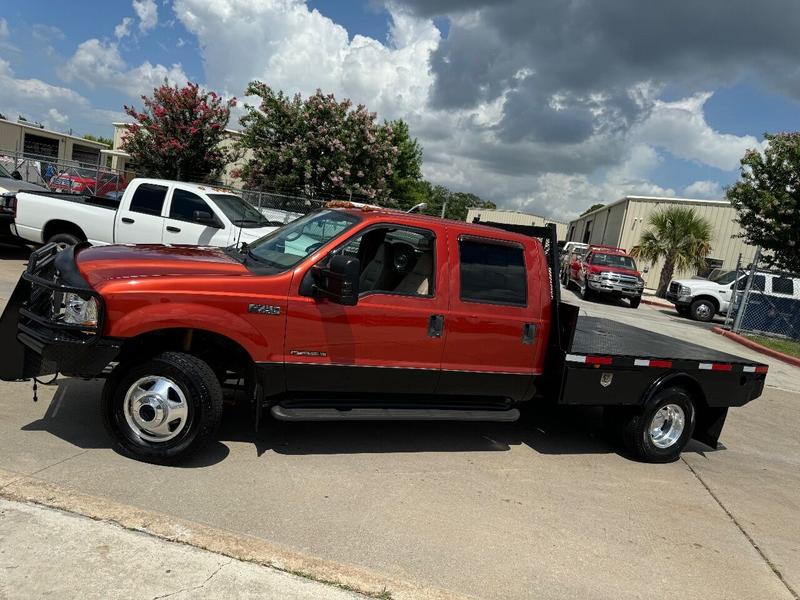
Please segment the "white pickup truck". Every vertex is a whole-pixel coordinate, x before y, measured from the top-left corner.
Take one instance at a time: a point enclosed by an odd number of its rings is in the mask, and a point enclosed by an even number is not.
[[[130,183],[120,199],[42,192],[21,192],[3,197],[2,213],[13,218],[11,229],[13,234],[29,242],[40,243],[52,242],[72,244],[85,240],[95,245],[127,243],[136,244],[183,244],[224,247],[240,241],[251,242],[275,230],[277,226],[244,200],[228,190],[212,186],[155,179],[136,178]]]

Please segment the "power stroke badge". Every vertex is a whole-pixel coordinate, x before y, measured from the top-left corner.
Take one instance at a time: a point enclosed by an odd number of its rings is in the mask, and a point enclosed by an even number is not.
[[[248,304],[248,312],[253,313],[267,315],[280,315],[281,311],[280,306],[257,304]]]

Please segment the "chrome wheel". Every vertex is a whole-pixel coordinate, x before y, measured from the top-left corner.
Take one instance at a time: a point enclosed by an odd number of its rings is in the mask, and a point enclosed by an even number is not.
[[[648,429],[648,434],[653,444],[660,449],[665,449],[671,447],[679,440],[685,428],[685,414],[683,409],[679,406],[675,404],[667,404],[662,407],[655,413]]]
[[[125,396],[123,410],[126,421],[135,435],[143,440],[150,442],[164,442],[174,439],[184,428],[188,419],[188,404],[184,393],[176,383],[167,377],[159,376],[148,376],[135,381],[128,389]]]
[[[703,303],[699,305],[695,310],[697,317],[704,320],[712,317],[711,307],[707,304]]]

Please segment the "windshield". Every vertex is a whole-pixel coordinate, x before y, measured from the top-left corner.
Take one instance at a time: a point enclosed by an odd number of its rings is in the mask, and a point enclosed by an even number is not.
[[[358,217],[345,212],[334,210],[325,210],[309,214],[278,229],[274,232],[248,245],[248,257],[265,266],[279,270],[289,269],[343,232],[359,222]]]
[[[265,227],[270,225],[269,221],[254,207],[245,201],[240,197],[229,194],[208,194],[208,197],[213,200],[231,222],[235,225],[245,228],[252,228]]]
[[[719,274],[710,280],[720,285],[727,285],[731,283],[735,280],[736,276],[736,271],[728,271]]]
[[[636,270],[636,265],[634,261],[631,257],[616,254],[594,253],[591,258],[591,264]]]

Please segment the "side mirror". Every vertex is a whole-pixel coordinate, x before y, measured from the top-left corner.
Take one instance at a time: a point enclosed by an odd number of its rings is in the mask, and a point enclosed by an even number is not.
[[[199,224],[217,228],[222,228],[220,224],[216,218],[210,213],[206,211],[196,210],[193,213],[193,221]]]
[[[359,292],[360,262],[357,258],[341,255],[333,255],[330,260],[327,267],[315,267],[312,271],[315,283],[314,288],[315,295],[327,298],[332,302],[343,305],[352,306],[357,305]]]
[[[649,273],[649,266],[645,266],[642,270],[643,273]]]

